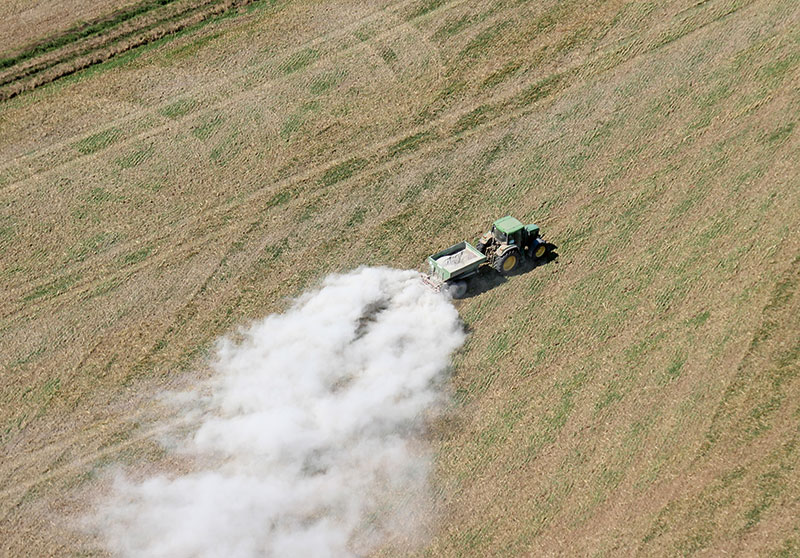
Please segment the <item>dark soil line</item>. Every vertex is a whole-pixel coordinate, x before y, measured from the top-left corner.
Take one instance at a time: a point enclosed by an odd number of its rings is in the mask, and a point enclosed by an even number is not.
[[[84,22],[74,26],[61,33],[34,44],[19,54],[0,59],[0,69],[8,68],[26,60],[36,57],[74,42],[103,32],[135,17],[159,7],[170,4],[177,0],[147,0],[123,10],[118,10],[108,15],[100,17],[88,22]]]
[[[93,65],[105,62],[118,55],[176,33],[202,24],[207,20],[213,17],[218,16],[231,9],[238,8],[259,0],[224,0],[219,4],[215,4],[213,8],[203,11],[196,11],[187,18],[165,25],[158,26],[145,30],[144,34],[131,38],[126,42],[109,46],[95,52],[80,54],[68,66],[66,61],[58,61],[53,65],[37,73],[24,82],[20,80],[5,85],[5,89],[0,89],[0,101],[8,100],[22,93],[52,82],[60,78],[68,76]]]
[[[14,72],[9,72],[0,79],[0,86],[24,79],[58,65],[67,62],[130,38],[139,33],[149,31],[167,23],[176,21],[189,15],[200,11],[212,4],[220,2],[222,0],[212,0],[197,4],[190,5],[170,16],[150,22],[144,22],[141,26],[132,28],[117,35],[110,32],[105,35],[100,35],[101,42],[80,49],[80,42],[73,44],[79,48],[49,60],[45,60]]]

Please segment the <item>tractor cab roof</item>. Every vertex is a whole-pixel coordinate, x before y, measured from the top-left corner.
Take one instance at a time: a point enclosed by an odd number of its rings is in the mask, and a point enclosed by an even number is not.
[[[522,223],[513,217],[507,216],[500,219],[496,220],[493,224],[495,228],[506,235],[510,235],[515,233],[523,227]]]

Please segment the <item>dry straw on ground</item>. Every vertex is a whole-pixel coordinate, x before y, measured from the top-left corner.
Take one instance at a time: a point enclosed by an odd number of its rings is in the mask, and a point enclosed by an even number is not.
[[[210,343],[238,325],[276,311],[329,273],[366,263],[421,268],[427,255],[466,238],[473,241],[496,218],[509,213],[539,226],[561,257],[457,303],[472,335],[454,362],[452,385],[455,410],[428,434],[436,450],[435,491],[441,515],[427,554],[439,556],[590,554],[797,553],[797,395],[798,214],[798,8],[789,0],[687,2],[444,2],[415,0],[377,3],[275,2],[126,55],[0,104],[0,272],[2,351],[0,386],[0,549],[7,554],[103,553],[97,542],[70,528],[70,517],[89,506],[101,474],[114,462],[147,472],[175,466],[157,442],[155,395],[203,376]],[[404,555],[390,544],[376,555]]]

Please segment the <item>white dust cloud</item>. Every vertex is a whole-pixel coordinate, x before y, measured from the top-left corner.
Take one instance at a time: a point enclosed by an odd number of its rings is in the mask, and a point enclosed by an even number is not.
[[[219,345],[210,397],[194,393],[197,428],[182,449],[205,465],[192,472],[133,481],[120,474],[111,493],[97,511],[95,522],[111,551],[122,556],[175,557],[356,557],[392,537],[412,538],[426,518],[427,483],[431,457],[419,437],[425,421],[444,402],[443,387],[451,353],[465,341],[456,309],[443,297],[426,289],[415,272],[363,267],[349,274],[330,276],[317,291],[301,297],[287,313],[267,317],[242,332],[242,341],[223,340]]]

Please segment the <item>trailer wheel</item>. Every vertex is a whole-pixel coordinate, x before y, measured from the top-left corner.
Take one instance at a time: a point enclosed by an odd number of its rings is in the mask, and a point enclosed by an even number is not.
[[[511,273],[517,266],[519,262],[519,255],[517,250],[511,250],[502,254],[495,262],[494,267],[500,274],[505,275]]]
[[[459,299],[463,298],[466,294],[467,290],[467,281],[462,280],[449,283],[447,288],[448,292],[453,299]]]

